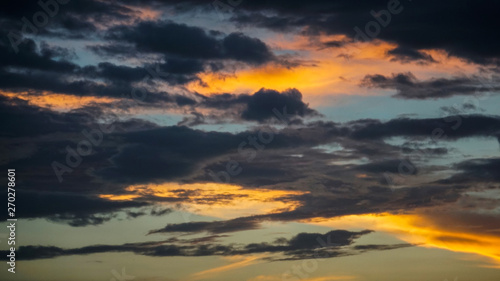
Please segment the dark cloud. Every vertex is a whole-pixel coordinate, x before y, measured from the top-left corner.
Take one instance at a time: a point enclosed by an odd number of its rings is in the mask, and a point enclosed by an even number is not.
[[[339,180],[341,176],[337,169],[350,172],[353,178],[356,171],[376,174],[380,172],[397,172],[399,159],[409,153],[424,151],[423,158],[446,154],[444,149],[434,148],[398,147],[385,144],[382,140],[396,136],[442,141],[474,137],[498,137],[500,121],[494,116],[471,115],[467,116],[451,116],[444,118],[418,119],[401,118],[383,122],[376,120],[361,120],[345,124],[319,122],[272,131],[273,141],[264,145],[265,149],[255,148],[249,143],[251,137],[259,137],[259,130],[242,132],[237,134],[199,131],[184,127],[159,127],[147,122],[132,121],[113,124],[122,128],[106,135],[103,144],[94,148],[93,154],[84,158],[83,164],[70,175],[69,181],[55,187],[69,187],[73,190],[88,189],[88,183],[97,176],[101,181],[116,184],[134,184],[158,182],[167,180],[194,181],[214,181],[207,171],[226,171],[226,161],[233,160],[238,161],[243,169],[243,173],[233,178],[234,182],[248,186],[283,184],[296,184],[314,175],[334,176],[334,180]],[[65,113],[57,113],[29,106],[19,100],[16,106],[5,99],[2,111],[7,119],[15,115],[4,131],[4,137],[41,137],[40,141],[32,140],[14,143],[3,141],[12,153],[7,153],[5,164],[30,167],[32,176],[25,175],[27,188],[50,188],[57,179],[50,165],[54,161],[65,162],[67,145],[76,148],[76,144],[85,138],[81,133],[83,129],[92,130],[103,113],[92,111],[73,111]],[[241,97],[229,95],[225,97],[204,98],[200,103],[223,107],[250,104],[263,99],[250,96]],[[311,147],[337,142],[350,151],[340,151],[331,153],[319,152]],[[357,161],[365,156],[371,163],[354,165],[340,169],[328,163],[334,159],[341,161]],[[294,110],[308,112],[308,107],[296,99],[286,107]],[[275,92],[270,92],[279,101],[275,106],[281,106],[291,97]],[[314,162],[316,173],[312,173],[305,168]],[[237,152],[242,142],[245,153]],[[286,156],[293,154],[304,154],[300,157]],[[269,93],[260,92],[265,98]],[[244,109],[239,112],[251,112]]]
[[[408,247],[414,246],[410,244],[405,244],[385,245],[378,245],[370,244],[368,245],[362,245],[354,246],[354,249],[359,250],[365,252],[365,251],[378,250],[390,250]]]
[[[186,100],[177,95],[173,95],[162,91],[158,91],[146,85],[140,85],[136,86],[129,83],[134,80],[124,80],[122,76],[117,76],[118,73],[127,74],[131,79],[148,78],[148,82],[153,83],[162,81],[153,81],[149,75],[140,76],[138,75],[145,72],[144,70],[125,67],[108,66],[102,68],[88,67],[81,72],[75,73],[75,75],[88,75],[90,79],[72,80],[67,77],[48,72],[32,73],[16,73],[0,70],[0,86],[5,90],[17,93],[27,93],[41,96],[44,92],[59,93],[77,96],[109,97],[137,106],[158,103],[177,103],[178,100],[181,106],[186,104]],[[162,80],[174,85],[188,83],[189,81],[198,80],[194,75],[171,75],[166,80]],[[100,78],[109,80],[116,79],[107,85],[91,78]],[[106,73],[101,77],[95,76],[102,72]]]
[[[32,39],[24,39],[24,43],[19,46],[19,51],[17,55],[8,43],[0,44],[0,60],[2,64],[0,68],[0,86],[3,90],[17,92],[41,93],[46,91],[56,93],[80,96],[102,96],[118,98],[132,98],[132,92],[134,88],[140,88],[141,94],[147,92],[146,97],[140,102],[156,102],[160,100],[167,102],[176,102],[170,95],[155,89],[158,83],[168,83],[172,85],[184,84],[195,81],[199,81],[197,74],[205,70],[204,62],[196,59],[168,58],[161,62],[153,65],[147,63],[141,66],[133,67],[122,65],[117,65],[107,62],[102,62],[95,66],[91,65],[80,67],[69,60],[76,58],[72,50],[50,45],[44,42],[38,45]],[[144,84],[140,86],[136,84],[145,79],[149,86],[148,88],[143,88]],[[106,85],[102,84],[102,80],[107,81]]]
[[[478,77],[472,77],[438,78],[423,81],[419,80],[411,73],[394,74],[390,77],[385,76],[378,74],[365,76],[361,82],[361,86],[372,88],[391,89],[398,90],[394,97],[409,99],[417,99],[444,98],[459,95],[473,95],[487,92],[500,90],[500,86],[485,86],[486,79],[481,79]]]
[[[155,216],[162,216],[168,214],[172,212],[172,209],[170,208],[154,208],[150,210],[150,215]]]
[[[91,190],[96,191],[104,186],[101,182],[95,183],[91,170],[107,166],[107,159],[118,152],[113,145],[113,138],[111,132],[116,133],[126,131],[130,132],[138,130],[150,129],[157,126],[147,121],[133,119],[125,121],[118,121],[112,116],[105,114],[98,108],[89,107],[67,112],[57,112],[28,105],[26,101],[15,99],[0,98],[0,115],[8,121],[5,125],[0,138],[2,145],[2,152],[0,160],[0,167],[23,167],[19,170],[24,190],[79,192],[87,193]],[[71,150],[76,156],[79,143],[87,142],[92,139],[93,144],[90,154],[82,157],[78,165],[73,165],[70,171],[71,176],[65,173],[63,182],[59,182],[52,165],[55,161],[63,165],[68,165],[67,159],[77,160],[68,156]],[[105,120],[110,123],[103,125],[101,120]]]
[[[498,63],[500,41],[493,37],[499,25],[494,10],[498,9],[498,2],[492,0],[472,1],[442,1],[438,2],[427,0],[416,3],[409,1],[396,1],[399,13],[392,14],[389,21],[386,16],[381,16],[381,20],[386,22],[373,37],[367,36],[356,39],[365,40],[380,39],[395,43],[406,48],[406,55],[411,48],[414,54],[423,49],[443,49],[453,55],[465,58],[478,63]],[[311,2],[291,1],[253,1],[242,6],[237,10],[247,10],[249,14],[242,12],[233,17],[233,21],[243,24],[258,26],[280,31],[294,27],[299,28],[306,28],[308,33],[315,35],[320,33],[337,34],[344,34],[354,39],[357,34],[353,27],[359,27],[364,33],[366,24],[372,21],[376,23],[376,19],[372,16],[371,11],[378,12],[382,10],[387,10],[389,1],[337,1],[315,0]],[[272,16],[261,12],[265,10],[271,10],[275,12]]]
[[[113,179],[113,181],[134,183],[147,182],[177,178],[188,175],[205,160],[211,157],[216,157],[224,154],[236,149],[241,141],[239,137],[228,133],[206,132],[194,130],[184,127],[166,127],[156,130],[150,130],[123,135],[127,144],[122,150],[120,154],[114,156],[111,160],[114,165],[98,172],[99,175],[105,178]],[[137,155],[142,155],[138,159]]]
[[[70,49],[61,47],[60,46],[50,45],[46,42],[42,41],[40,45],[40,52],[44,57],[55,58],[59,58],[65,60],[69,60],[78,58],[74,49]]]
[[[293,249],[309,249],[314,248],[319,246],[323,243],[330,246],[341,246],[350,245],[354,239],[358,238],[363,235],[371,233],[373,231],[367,230],[359,232],[352,232],[344,230],[335,230],[329,232],[325,234],[315,233],[300,233],[294,237],[288,242],[289,246]]]
[[[202,62],[197,60],[183,59],[170,59],[163,63],[152,65],[147,64],[140,67],[132,67],[121,65],[117,65],[107,62],[100,63],[96,66],[86,66],[78,70],[75,74],[94,79],[104,79],[118,86],[122,85],[126,85],[130,88],[129,93],[133,88],[144,89],[141,87],[136,87],[131,83],[142,81],[150,85],[155,83],[166,82],[172,85],[185,84],[192,81],[199,80],[195,75],[204,71],[204,66]],[[159,94],[157,92],[153,94]]]
[[[464,233],[479,234],[476,240],[472,234],[468,242],[477,243],[482,243],[481,238],[484,235],[497,235],[500,225],[499,215],[494,211],[497,207],[499,202],[498,198],[487,195],[483,197],[482,195],[476,196],[472,194],[464,194],[454,205],[446,205],[440,206],[426,210],[420,213],[428,222],[431,225],[458,233]],[[463,238],[467,241],[466,237],[450,237],[443,235],[439,240],[446,241],[461,241],[458,239]]]
[[[246,62],[257,64],[262,64],[269,61],[273,59],[273,56],[267,45],[260,40],[256,38],[251,38],[247,36],[242,33],[232,33],[223,39],[222,44],[225,50],[225,55],[233,59]]]
[[[120,66],[107,62],[103,62],[95,66],[88,66],[84,67],[80,70],[83,75],[93,78],[100,78],[105,79],[111,81],[122,81],[130,83],[139,81],[143,78],[148,74],[145,68],[141,67],[136,67]]]
[[[308,176],[304,173],[299,171],[301,169],[296,166],[301,164],[302,161],[293,159],[282,155],[283,151],[281,153],[277,153],[274,151],[264,151],[255,156],[259,157],[251,161],[247,161],[248,158],[242,157],[239,158],[235,157],[233,161],[239,161],[242,172],[236,176],[228,178],[230,181],[244,186],[262,186],[278,184],[292,184]],[[216,174],[214,175],[210,173],[210,171],[215,172],[226,171],[227,167],[227,162],[220,161],[206,166],[205,170],[209,172],[209,173],[196,178],[193,180],[208,181],[220,180],[224,182],[225,178],[221,175]]]
[[[144,207],[150,205],[146,202],[132,201],[114,201],[98,198],[99,197],[67,193],[45,192],[27,191],[17,190],[16,204],[18,211],[15,213],[20,217],[28,219],[41,218],[45,218],[53,221],[67,223],[72,226],[77,226],[96,225],[108,221],[116,216],[117,212],[130,208]]]
[[[197,222],[170,224],[160,229],[151,230],[148,234],[169,233],[180,233],[191,234],[202,233],[217,234],[241,231],[260,228],[264,222],[272,221],[287,222],[301,220],[338,217],[355,214],[392,213],[398,213],[403,210],[407,211],[419,208],[441,206],[445,204],[456,202],[469,187],[464,185],[454,185],[432,184],[416,185],[409,187],[402,186],[395,190],[382,186],[374,186],[372,181],[363,185],[355,181],[353,189],[348,187],[348,192],[342,192],[346,186],[339,186],[338,182],[331,181],[328,189],[319,187],[318,183],[314,183],[314,187],[309,186],[305,189],[307,193],[300,195],[295,195],[278,199],[284,202],[291,201],[301,204],[293,210],[283,210],[271,213],[237,218],[225,221]],[[348,180],[347,172],[339,171],[342,175],[342,179]],[[337,241],[341,241],[343,236],[338,232]],[[316,177],[325,176],[320,173]]]
[[[2,44],[0,41],[0,61],[1,63],[0,68],[4,69],[11,67],[33,70],[39,70],[60,73],[71,72],[77,69],[77,65],[66,59],[71,58],[70,50],[64,48],[51,46],[44,44],[42,44],[40,49],[32,39],[24,39],[23,44],[19,46],[19,51],[17,55],[8,43]]]
[[[69,1],[64,4],[56,3],[56,8],[51,5],[47,5],[52,14],[48,19],[46,24],[36,26],[36,35],[66,38],[81,39],[88,36],[88,32],[96,32],[98,24],[106,24],[112,21],[119,20],[131,20],[138,14],[122,3],[114,2],[105,2],[90,0],[85,3],[74,1]],[[23,0],[13,3],[9,3],[3,6],[0,15],[8,31],[17,32],[21,32],[23,23],[21,19],[24,17],[33,24],[33,16],[40,11],[46,13],[45,9],[40,6],[39,2],[46,3],[52,1],[36,1]]]
[[[41,93],[45,91],[56,93],[61,93],[79,96],[88,96],[111,97],[119,98],[131,92],[132,88],[127,85],[108,85],[106,86],[90,80],[68,81],[63,77],[49,73],[37,73],[30,74],[6,72],[0,70],[0,88],[14,92],[21,92],[30,91],[34,93]],[[46,82],[50,80],[50,84]]]
[[[232,245],[209,244],[213,237],[207,237],[210,239],[195,239],[188,241],[170,240],[138,243],[130,243],[119,245],[97,245],[71,249],[64,249],[52,246],[21,246],[18,251],[20,256],[27,260],[45,259],[71,255],[83,255],[113,252],[130,252],[141,255],[152,256],[214,256],[243,255],[262,252],[283,254],[287,260],[292,260],[314,258],[329,258],[357,254],[371,250],[386,250],[412,246],[408,244],[386,245],[363,245],[347,248],[359,237],[370,233],[371,231],[352,232],[343,230],[335,230],[324,234],[318,233],[300,233],[290,239],[281,238],[272,243],[255,243],[244,245]],[[171,242],[176,242],[189,245],[181,245],[165,244]]]
[[[2,147],[5,151],[2,155],[2,165],[24,167],[23,172],[24,185],[26,189],[50,190],[66,190],[87,192],[92,189],[99,190],[107,183],[144,183],[185,178],[198,171],[202,171],[206,164],[227,155],[236,154],[240,144],[259,131],[250,131],[237,134],[199,131],[177,126],[161,128],[147,121],[136,120],[118,121],[102,111],[101,107],[92,107],[66,112],[56,112],[29,105],[25,100],[4,98],[0,104],[2,115],[10,121],[6,124],[3,132]],[[88,139],[84,131],[97,133],[102,136],[102,142],[93,146],[91,154],[82,158],[82,163],[69,174],[65,174],[63,183],[59,183],[51,165],[55,161],[65,165],[69,148],[75,150],[79,143]],[[296,147],[318,142],[318,140],[290,136],[276,132],[275,139],[269,148]],[[116,128],[111,132],[101,132],[100,126],[101,120],[111,120],[111,124],[105,124],[103,128]],[[188,99],[177,99],[179,103],[191,103]],[[96,183],[96,176],[102,179]]]
[[[250,219],[246,220],[237,220],[220,221],[210,222],[191,222],[180,224],[176,224],[168,225],[161,229],[151,231],[147,234],[163,233],[176,232],[189,232],[187,233],[206,232],[213,233],[215,234],[254,229],[258,228],[258,222]]]
[[[319,122],[273,130],[275,138],[261,150],[255,149],[256,156],[254,162],[245,162],[245,156],[239,155],[238,148],[242,142],[247,142],[246,149],[252,149],[248,143],[249,137],[258,136],[259,129],[237,133],[206,132],[178,126],[160,127],[139,120],[123,122],[121,128],[114,132],[106,135],[104,140],[62,184],[58,183],[50,164],[54,161],[64,162],[66,155],[65,147],[69,145],[73,147],[82,139],[81,130],[93,126],[100,115],[90,109],[60,113],[29,106],[24,101],[3,99],[7,116],[18,115],[4,137],[35,138],[28,140],[14,140],[8,143],[8,149],[16,152],[14,142],[24,145],[22,156],[12,154],[4,164],[10,167],[24,167],[28,174],[22,174],[23,184],[26,190],[82,192],[87,196],[91,194],[103,194],[103,186],[110,185],[114,188],[108,194],[123,194],[123,188],[130,184],[142,184],[168,181],[189,182],[214,182],[208,171],[224,171],[228,160],[233,159],[239,161],[243,168],[242,174],[230,180],[251,189],[266,186],[277,189],[290,188],[312,192],[304,195],[281,198],[277,200],[298,202],[300,206],[296,210],[219,222],[203,222],[188,224],[174,224],[152,232],[200,232],[221,233],[258,228],[261,222],[267,220],[289,221],[318,217],[332,217],[351,214],[375,213],[382,211],[394,211],[422,206],[432,206],[457,199],[464,190],[449,183],[439,182],[429,186],[413,186],[393,192],[377,192],[382,172],[398,173],[400,164],[398,156],[411,151],[386,144],[381,140],[397,136],[409,138],[432,138],[434,129],[443,129],[442,141],[470,137],[497,137],[500,120],[493,116],[452,116],[444,118],[418,119],[402,118],[383,122],[376,120],[360,120],[344,124],[329,122]],[[74,225],[97,224],[112,219],[112,212],[95,215],[79,216],[75,213],[58,212],[51,216],[53,220],[70,222]],[[225,95],[212,98],[194,97],[208,106],[209,101],[223,108],[221,100],[234,106],[250,104],[253,97],[248,95],[240,101],[239,96]],[[161,199],[166,201],[180,203],[190,200],[190,194],[180,194],[178,198],[157,198],[145,196],[136,202],[154,202]],[[317,145],[339,143],[345,150],[329,152],[314,149]],[[429,156],[443,154],[444,150],[430,149]],[[369,173],[369,178],[357,178],[358,173]],[[30,124],[34,126],[33,130],[15,131],[22,127],[28,128]],[[23,124],[27,120],[36,120],[41,123]],[[141,215],[140,211],[133,211],[130,216]],[[491,175],[485,178],[495,178],[492,168]],[[284,95],[273,91],[274,96]],[[473,168],[464,165],[463,170]],[[225,200],[221,196],[214,200]]]
[[[436,62],[431,55],[422,52],[411,48],[407,48],[400,46],[386,52],[388,55],[392,56],[391,60],[394,61],[399,61],[405,63],[413,62],[415,61],[419,63],[424,63],[422,64]]]
[[[110,159],[112,166],[98,171],[97,174],[103,178],[122,183],[134,183],[157,182],[163,180],[181,179],[202,170],[207,164],[218,158],[239,155],[239,148],[246,148],[249,153],[252,148],[252,139],[258,138],[259,131],[247,131],[236,134],[215,132],[206,132],[185,127],[172,126],[159,128],[154,130],[145,130],[117,135],[124,143],[120,153]],[[314,132],[319,138],[313,135],[299,134],[294,134],[294,130],[286,131],[275,130],[273,134],[273,140],[266,146],[271,149],[300,147],[327,142],[328,136],[321,136],[322,132]]]
[[[367,172],[371,173],[380,174],[387,172],[396,174],[400,173],[402,159],[395,159],[393,160],[389,160],[377,162],[374,162],[366,164],[357,165],[354,169],[363,172]],[[415,169],[412,169],[409,174],[411,175],[415,175],[419,172]],[[406,164],[410,166],[415,167],[415,165],[409,161]]]
[[[112,57],[119,58],[137,57],[137,52],[131,52],[131,48],[135,47],[131,44],[120,44],[117,43],[113,44],[102,44],[90,45],[86,46],[87,49],[104,58],[110,58]]]
[[[309,108],[308,105],[302,102],[302,95],[298,90],[294,89],[287,90],[281,93],[271,90],[261,89],[249,98],[246,109],[242,114],[242,119],[251,120],[262,121],[276,116],[275,111],[281,112],[285,107],[288,114],[301,116],[310,115],[314,115],[315,111]]]
[[[350,123],[352,130],[351,137],[357,139],[363,139],[386,138],[398,136],[413,137],[424,137],[432,141],[436,141],[455,140],[459,138],[476,137],[497,137],[499,133],[499,129],[500,119],[495,116],[471,115],[459,116],[447,116],[443,118],[415,119],[403,118],[395,119],[385,122],[381,122],[377,120],[370,120],[358,121]]]
[[[170,22],[142,22],[132,28],[125,26],[114,27],[109,31],[108,38],[119,41],[135,44],[136,48],[141,51],[167,54],[167,56],[177,56],[188,59],[230,59],[253,64],[260,64],[268,62],[275,58],[265,43],[255,38],[251,38],[241,33],[232,33],[227,36],[221,37],[207,32],[201,28]]]
[[[418,50],[429,49],[443,49],[454,55],[479,63],[498,63],[500,41],[493,36],[498,28],[498,23],[495,12],[499,7],[496,1],[490,0],[472,1],[468,0],[456,1],[447,0],[436,3],[430,0],[420,1],[418,5],[410,1],[397,1],[399,9],[388,21],[383,15],[379,20],[387,22],[373,38],[367,36],[368,41],[374,38],[396,43],[405,49],[396,51],[396,56],[404,60],[417,58],[428,61],[428,57],[423,56]],[[345,0],[339,1],[314,0],[310,2],[290,1],[268,1],[260,0],[240,4],[232,19],[235,23],[258,26],[278,31],[305,30],[305,34],[314,35],[321,33],[348,35],[352,40],[356,35],[355,26],[364,31],[366,24],[372,21],[377,22],[370,11],[377,12],[388,9],[388,1],[349,1]],[[138,13],[132,7],[177,7],[176,12],[190,12],[194,9],[216,13],[213,7],[204,1],[155,1],[124,1],[115,2],[90,1],[84,5],[72,1],[60,7],[61,13],[52,19],[50,26],[43,29],[46,34],[57,36],[71,36],[71,32],[57,33],[56,28],[75,31],[96,31],[96,25],[116,21],[137,19]],[[165,39],[170,41],[170,52],[197,54],[206,57],[221,56],[220,43],[224,40],[212,38],[193,29],[171,26],[171,32],[154,32],[164,37],[155,41],[150,34],[154,31],[166,31],[149,23],[142,23],[133,31],[120,30],[145,50],[165,51]],[[34,2],[18,0],[19,4],[8,4],[1,15],[20,26],[20,17],[32,15],[41,8]],[[250,52],[248,56],[240,57],[241,51],[232,51],[229,57],[252,63],[267,61],[268,52],[253,52],[251,48],[261,44],[252,44],[244,47]],[[195,47],[190,42],[197,42],[206,48]],[[182,31],[186,31],[183,37],[175,37]],[[239,45],[243,42],[252,43],[245,39],[235,45]],[[147,32],[143,35],[137,34],[139,30]],[[188,47],[183,51],[180,46]]]
[[[97,172],[100,176],[125,182],[147,182],[184,177],[206,166],[213,159],[227,155],[236,154],[241,143],[246,142],[249,150],[248,138],[258,134],[258,130],[235,134],[227,133],[205,132],[182,127],[171,127],[155,128],[150,124],[142,122],[137,126],[144,126],[139,130],[132,130],[133,123],[128,122],[128,131],[110,134],[108,139],[113,141],[113,148],[103,146],[95,161],[105,162],[112,154],[111,162],[112,166]],[[267,151],[271,152],[276,149],[303,148],[334,142],[341,142],[343,146],[355,150],[354,158],[365,156],[392,156],[396,159],[399,155],[394,147],[375,141],[397,136],[424,138],[443,141],[471,137],[498,137],[500,121],[494,116],[470,115],[466,116],[450,116],[443,118],[419,119],[402,118],[383,122],[376,120],[360,120],[344,124],[319,122],[279,130],[273,129],[273,140],[265,146]],[[71,111],[66,113],[58,113],[28,105],[22,101],[3,98],[2,113],[5,118],[16,117],[7,126],[3,133],[5,137],[37,136],[58,133],[78,133],[96,123],[98,118],[106,116],[102,111],[90,110]],[[252,95],[216,95],[212,97],[168,97],[175,99],[176,103],[189,106],[197,103],[209,108],[241,108],[237,114],[246,119],[262,121],[274,118],[273,108],[282,113],[285,106],[287,113],[296,116],[315,115],[314,111],[301,101],[300,91],[292,90],[281,93],[270,90],[261,90]],[[49,147],[66,146],[63,142],[79,141],[78,136],[64,137],[58,140],[54,139]],[[259,175],[264,180],[273,176],[266,176],[265,169],[248,165],[248,171],[255,170],[250,174]],[[292,167],[280,167],[281,163],[274,163],[269,173],[275,176]],[[428,150],[429,154],[441,154],[446,152],[442,150]],[[120,153],[116,155],[116,147],[121,147]],[[337,152],[336,157],[346,157]],[[43,142],[46,146],[51,143]],[[48,149],[46,157],[50,154]]]
[[[160,59],[160,62],[153,65],[147,64],[139,67],[119,66],[108,62],[100,63],[96,66],[89,66],[83,67],[79,74],[95,79],[103,78],[109,81],[130,84],[133,82],[138,82],[146,78],[146,82],[149,84],[164,82],[174,85],[181,85],[195,81],[202,82],[196,75],[207,70],[220,70],[215,67],[215,63],[206,62],[201,59],[188,59],[171,57]],[[95,45],[86,47],[101,56],[107,58],[112,58],[127,59],[135,55],[130,53],[132,46],[108,45]],[[131,84],[130,89],[134,88]]]
[[[431,148],[423,146],[417,142],[407,141],[402,146],[402,152],[405,154],[420,153],[431,156],[433,155],[438,156],[442,156],[447,154],[454,149],[449,149],[445,147],[439,147]]]
[[[280,92],[273,90],[263,88],[251,95],[245,94],[236,95],[234,94],[221,94],[208,97],[202,96],[203,100],[199,104],[205,107],[228,111],[233,108],[241,119],[248,121],[255,121],[263,123],[274,120],[280,122],[292,122],[292,119],[309,116],[320,116],[318,112],[310,108],[309,105],[302,101],[302,94],[296,89],[290,89]],[[290,120],[280,120],[283,118],[290,118]]]
[[[500,171],[500,158],[490,158],[488,159],[477,159],[467,160],[462,162],[455,165],[455,167],[459,172],[448,179],[440,180],[439,183],[455,183],[457,184],[466,182],[499,183],[500,181],[500,174],[497,172]]]
[[[343,47],[346,43],[345,41],[335,40],[329,40],[331,41],[323,42],[322,44],[324,48],[338,48]]]

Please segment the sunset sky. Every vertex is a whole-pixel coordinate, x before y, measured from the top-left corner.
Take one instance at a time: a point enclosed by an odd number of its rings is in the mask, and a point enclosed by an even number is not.
[[[114,0],[3,1],[0,11],[0,114],[2,118],[0,166],[4,172],[2,201],[7,205],[7,169],[16,169],[16,274],[7,271],[9,253],[6,205],[0,239],[2,261],[1,280],[26,281],[195,281],[320,281],[343,280],[376,281],[500,281],[500,108],[500,2],[491,0],[371,0],[273,0]]]

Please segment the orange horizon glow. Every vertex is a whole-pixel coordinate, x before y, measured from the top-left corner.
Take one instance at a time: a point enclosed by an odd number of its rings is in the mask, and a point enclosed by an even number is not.
[[[244,256],[240,256],[226,257],[225,260],[238,260],[234,262],[227,265],[217,267],[199,272],[192,274],[188,280],[198,280],[202,278],[206,278],[208,274],[209,275],[216,275],[228,271],[244,267],[261,262],[263,257],[266,256],[262,254],[260,255]]]
[[[343,280],[354,280],[358,278],[355,276],[338,276],[332,275],[334,276],[312,277],[314,278],[299,279],[302,281],[324,281]],[[249,279],[246,281],[281,281],[283,280],[282,276],[266,276],[262,275],[254,278]],[[289,279],[292,280],[296,280],[294,279]]]
[[[500,237],[485,233],[476,233],[460,231],[438,226],[431,216],[420,214],[398,214],[380,213],[382,214],[351,215],[325,221],[313,220],[308,223],[332,227],[371,228],[375,230],[386,232],[394,235],[399,239],[423,247],[444,249],[455,252],[460,252],[474,254],[489,258],[494,263],[484,267],[489,267],[500,268],[500,247]]]
[[[187,211],[201,215],[215,217],[223,219],[228,219],[250,215],[272,213],[277,211],[292,210],[296,208],[300,205],[298,201],[294,201],[290,199],[285,202],[279,200],[285,197],[295,195],[301,195],[307,193],[300,191],[292,191],[261,189],[256,190],[250,189],[245,189],[241,186],[229,184],[209,183],[182,184],[174,183],[164,183],[162,184],[138,185],[129,186],[126,190],[132,194],[122,195],[102,194],[98,197],[110,200],[132,200],[145,195],[168,198],[183,198],[187,200],[182,202],[182,207]]]

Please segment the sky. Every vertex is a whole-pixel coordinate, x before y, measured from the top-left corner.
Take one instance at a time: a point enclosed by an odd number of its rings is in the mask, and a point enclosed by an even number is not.
[[[0,167],[4,171],[2,201],[15,204],[15,210],[5,210],[0,231],[1,280],[38,281],[192,281],[196,280],[289,281],[375,280],[402,281],[494,281],[500,278],[500,74],[499,1],[487,0],[380,0],[311,0],[307,1],[221,0],[86,0],[3,1],[0,11]],[[15,252],[15,274],[7,261]],[[15,233],[7,228],[15,216]]]

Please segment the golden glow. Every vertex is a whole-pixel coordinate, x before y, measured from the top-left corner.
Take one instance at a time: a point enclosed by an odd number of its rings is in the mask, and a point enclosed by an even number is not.
[[[134,9],[138,11],[139,15],[138,14],[139,19],[144,20],[155,20],[160,18],[161,16],[161,11],[153,9],[154,8],[143,7],[137,8],[139,7],[134,7]]]
[[[46,92],[40,95],[30,95],[26,93],[19,93],[1,92],[0,90],[0,94],[9,98],[17,98],[26,101],[31,105],[58,111],[68,111],[70,110],[84,107],[93,103],[109,103],[115,100],[111,98],[101,97],[80,97],[72,95],[50,93]]]
[[[310,281],[322,281],[339,280],[350,280],[357,279],[356,277],[352,276],[327,276],[325,277],[310,278],[306,279],[303,280]]]
[[[206,83],[204,87],[196,82],[189,84],[187,88],[205,95],[216,93],[253,93],[262,88],[266,88],[281,91],[291,88],[296,88],[304,94],[306,102],[309,102],[312,106],[324,104],[325,97],[339,95],[378,95],[387,94],[388,91],[368,89],[359,86],[360,81],[367,75],[380,74],[387,75],[411,72],[419,79],[425,80],[440,77],[448,77],[458,75],[470,75],[475,73],[479,70],[477,66],[453,57],[442,51],[432,50],[422,50],[433,57],[438,63],[423,64],[392,61],[387,52],[398,46],[394,44],[376,40],[369,43],[350,43],[338,48],[328,48],[320,47],[322,43],[332,40],[342,41],[343,36],[320,36],[314,40],[301,36],[276,36],[276,38],[266,38],[266,43],[271,46],[275,53],[285,52],[295,54],[286,58],[290,62],[294,62],[294,59],[300,57],[299,66],[289,67],[285,64],[273,63],[258,67],[248,67],[229,73],[203,73],[198,76]]]
[[[191,90],[206,94],[226,92],[231,93],[254,92],[263,87],[275,90],[282,91],[291,88],[296,88],[302,91],[313,92],[319,91],[324,88],[333,83],[342,81],[338,77],[341,73],[340,69],[334,65],[329,65],[328,62],[323,62],[321,67],[299,67],[290,69],[277,65],[269,65],[262,67],[243,70],[238,72],[236,76],[224,77],[210,73],[200,74],[200,78],[208,84],[208,88],[206,88],[194,83],[189,86]],[[326,67],[329,71],[324,71]]]
[[[324,276],[322,277],[308,278],[304,279],[300,279],[300,280],[305,281],[323,281],[344,280],[351,280],[358,279],[354,276]],[[249,279],[246,281],[281,281],[285,279],[281,276],[266,276],[262,275],[254,278]],[[296,280],[294,278],[290,278],[290,280]]]
[[[128,201],[139,197],[139,195],[119,195],[107,194],[103,194],[98,196],[101,198],[106,199],[114,201]]]
[[[346,228],[344,227],[357,228],[367,228],[394,234],[396,237],[405,241],[425,247],[432,247],[444,249],[452,251],[476,254],[490,258],[494,263],[493,267],[498,267],[500,264],[500,237],[487,233],[477,233],[462,231],[441,226],[432,218],[440,213],[426,214],[399,214],[397,215],[385,213],[384,214],[352,215],[326,221],[316,221],[312,223],[333,227]]]
[[[128,186],[127,190],[138,195],[151,195],[159,197],[176,198],[182,199],[182,205],[187,211],[196,213],[202,215],[211,216],[226,219],[257,214],[274,212],[278,210],[292,210],[299,206],[298,202],[291,199],[283,202],[282,198],[287,196],[304,194],[305,192],[262,189],[244,189],[240,186],[228,184],[210,183],[182,184],[174,183],[165,183],[161,184],[154,184],[145,186],[141,185]]]
[[[196,273],[191,276],[188,280],[197,280],[203,278],[207,278],[207,275],[212,276],[226,271],[233,270],[239,268],[245,267],[252,264],[258,263],[259,261],[262,262],[262,258],[266,255],[254,255],[250,256],[239,256],[227,257],[226,259],[231,261],[234,260],[238,260],[235,262],[233,262],[227,265],[222,266],[207,270]]]

